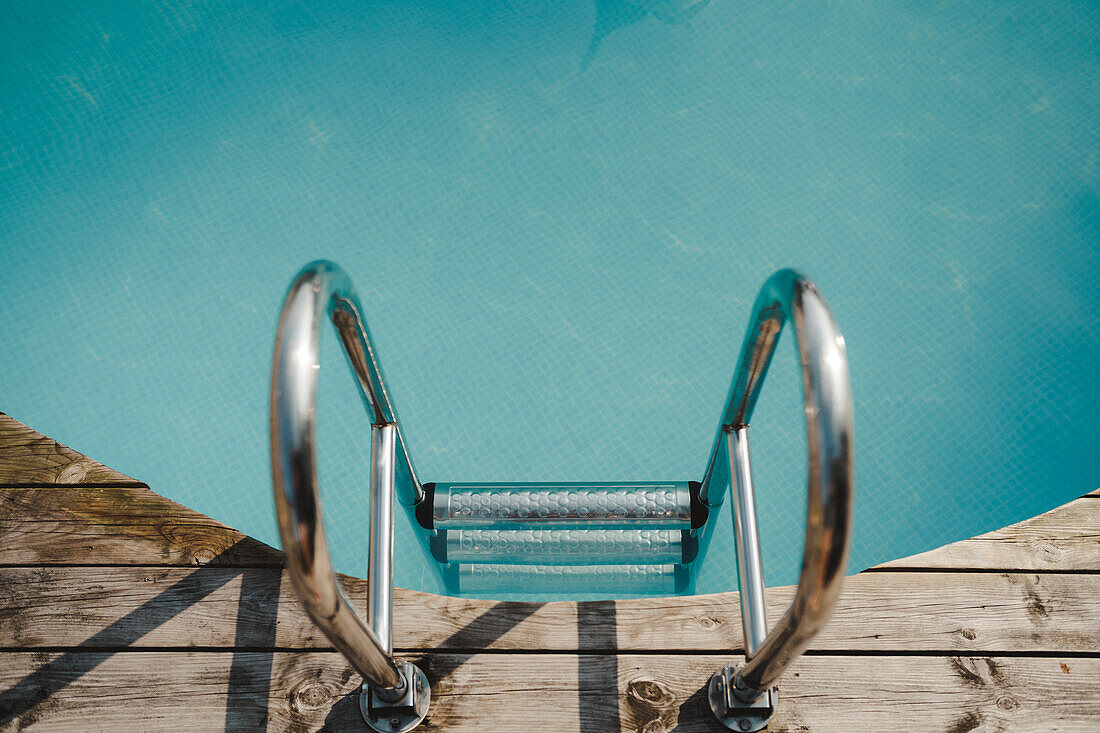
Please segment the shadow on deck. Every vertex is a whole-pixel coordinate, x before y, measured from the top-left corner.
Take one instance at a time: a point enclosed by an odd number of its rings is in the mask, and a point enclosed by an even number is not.
[[[282,553],[154,493],[145,485],[97,463],[0,414],[0,730],[364,730],[358,711],[359,678],[308,621],[283,580]],[[1100,491],[1043,515],[992,533],[871,569],[848,579],[832,622],[781,682],[781,705],[770,731],[1096,731],[1100,720]],[[399,590],[395,599],[395,648],[423,666],[432,684],[432,708],[423,730],[527,730],[534,726],[550,731],[721,731],[706,705],[704,686],[715,669],[741,652],[738,594],[626,601],[529,603],[457,599]],[[768,589],[768,616],[777,620],[794,594],[790,587]],[[366,591],[362,579],[343,578],[350,595],[361,607]]]

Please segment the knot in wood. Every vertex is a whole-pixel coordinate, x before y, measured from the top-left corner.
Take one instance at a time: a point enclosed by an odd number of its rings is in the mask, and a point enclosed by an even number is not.
[[[1032,551],[1038,559],[1051,564],[1056,564],[1061,562],[1065,557],[1065,551],[1054,544],[1046,541],[1033,541],[1028,543]]]
[[[333,696],[328,687],[321,683],[311,681],[301,684],[291,692],[291,702],[294,709],[299,711],[323,709],[330,706]]]
[[[654,680],[644,679],[630,682],[627,687],[627,694],[628,700],[644,709],[653,710],[659,710],[667,708],[673,703],[674,697],[671,691],[664,685]]]
[[[72,484],[79,483],[85,479],[87,475],[87,466],[82,462],[75,462],[67,465],[60,470],[56,478],[56,483],[63,484]]]

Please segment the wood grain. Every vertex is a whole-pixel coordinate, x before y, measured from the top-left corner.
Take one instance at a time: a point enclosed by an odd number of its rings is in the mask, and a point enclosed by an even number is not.
[[[165,498],[144,487],[81,487],[0,488],[0,565],[66,564],[115,565],[246,565],[277,566],[282,564],[282,553],[227,526]]]
[[[281,563],[281,553],[220,523],[142,487],[79,486],[69,487],[0,488],[0,565],[51,563],[151,565],[161,564],[192,565],[197,563],[270,565]],[[875,570],[907,568],[934,569],[975,569],[1020,571],[1083,570],[1100,572],[1100,498],[1084,497],[1056,509],[1010,527],[878,566]]]
[[[174,502],[0,414],[0,730],[363,730],[357,703],[358,678],[307,619],[290,591],[280,552]],[[1100,490],[1067,505],[1005,529],[887,564],[847,579],[833,620],[782,680],[780,710],[769,731],[1096,731],[1100,725]],[[717,731],[702,689],[711,674],[741,650],[738,594],[584,603],[519,603],[449,598],[398,589],[395,599],[395,645],[420,663],[433,682],[433,707],[421,731],[527,730],[534,724],[547,731]],[[776,622],[795,592],[789,587],[768,589],[769,618]],[[366,584],[357,578],[342,579],[354,603],[362,608]]]
[[[0,647],[44,648],[80,646],[90,649],[220,647],[330,649],[330,645],[307,618],[291,591],[288,577],[276,568],[210,569],[45,567],[0,569]],[[810,647],[815,650],[877,652],[938,650],[945,653],[1054,652],[1100,653],[1100,575],[929,573],[863,574],[848,579],[832,621]],[[399,590],[395,602],[395,647],[404,649],[535,650],[622,652],[666,651],[737,652],[743,648],[737,594],[609,602],[504,603],[452,598]],[[774,624],[793,598],[793,588],[768,589],[769,616]],[[362,612],[366,591],[364,581],[347,578],[344,587]]]
[[[357,678],[339,655],[332,653],[185,652],[31,654],[0,653],[0,730],[164,731],[225,730],[363,731],[357,707]],[[1093,731],[1100,712],[1100,660],[1071,657],[1003,657],[807,656],[796,662],[780,686],[780,707],[769,732],[926,731]],[[432,681],[432,704],[423,731],[522,731],[536,724],[540,730],[585,733],[614,730],[688,733],[718,730],[703,694],[708,677],[728,659],[719,655],[426,654],[416,658]]]
[[[948,569],[1035,570],[1077,570],[1100,571],[1100,500],[1088,495],[1045,513],[1001,529],[915,555],[885,563],[880,568],[894,569],[902,567]]]
[[[206,562],[268,565],[282,557],[277,551],[221,523],[178,504],[142,486],[0,487],[0,564],[65,563],[146,565],[161,564],[189,565]],[[883,563],[874,569],[974,569],[1018,571],[1083,570],[1100,572],[1100,497],[1088,496],[1008,527],[920,554]],[[213,559],[242,542],[230,556]]]
[[[135,480],[113,469],[107,467],[43,435],[5,414],[0,412],[0,485],[27,484],[139,484]]]

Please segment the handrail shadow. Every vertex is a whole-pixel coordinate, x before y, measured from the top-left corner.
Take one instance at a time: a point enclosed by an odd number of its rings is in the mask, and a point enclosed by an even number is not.
[[[588,601],[577,603],[578,661],[578,681],[580,733],[601,733],[605,731],[622,729],[619,707],[616,606],[614,601]],[[584,653],[593,648],[603,653]]]
[[[617,656],[618,651],[615,601],[577,601],[577,652],[578,664],[579,724],[581,733],[596,733],[620,728]],[[502,601],[496,604],[470,623],[450,636],[435,648],[416,657],[416,664],[427,672],[435,685],[445,682],[463,663],[480,650],[489,648],[491,644],[530,617],[546,604],[537,602]],[[338,717],[334,708],[332,719]]]
[[[471,656],[479,650],[488,648],[491,644],[527,619],[546,604],[538,602],[512,601],[500,601],[478,617],[443,641],[432,650],[415,657],[415,663],[427,673],[434,683],[443,682]]]
[[[281,572],[272,573],[273,568],[235,568],[216,565],[219,559],[230,561],[255,540],[245,538],[226,549],[207,564],[102,629],[78,645],[53,658],[0,694],[0,728],[19,718],[24,723],[32,722],[23,718],[54,695],[158,627],[169,621],[238,577],[243,578],[235,632],[235,646],[247,646],[250,651],[273,648],[278,610],[280,579],[272,588],[262,579],[272,576],[281,577]],[[267,664],[261,669],[249,664],[241,652],[234,652],[228,679],[229,686],[225,724],[227,729],[254,729],[265,726],[268,717],[267,694],[257,701],[247,688],[255,688],[258,679],[265,678],[270,682],[272,652],[267,655]],[[211,577],[203,574],[212,569],[234,571]]]
[[[127,652],[132,644],[239,577],[241,581],[233,646],[233,657],[229,671],[225,719],[225,730],[265,730],[270,717],[268,702],[276,642],[276,626],[282,572],[274,567],[225,567],[216,563],[239,556],[243,539],[176,583],[73,647],[50,659],[0,694],[0,728],[17,720],[25,725],[38,717],[35,709],[119,652]],[[614,601],[577,602],[578,684],[580,699],[580,730],[585,733],[618,728],[619,717],[616,622]],[[430,651],[420,653],[416,661],[430,674],[434,686],[446,681],[465,661],[534,615],[545,603],[504,601],[497,603]],[[342,721],[353,706],[353,695],[330,711],[329,719]]]

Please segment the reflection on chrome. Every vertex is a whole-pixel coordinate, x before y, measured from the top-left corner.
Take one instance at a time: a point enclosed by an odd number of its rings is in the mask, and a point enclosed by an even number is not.
[[[723,457],[728,462],[734,506],[734,524],[747,661],[742,668],[725,667],[711,679],[709,701],[719,719],[730,728],[743,731],[762,729],[775,711],[775,683],[824,625],[835,605],[848,559],[853,481],[853,410],[844,340],[820,294],[806,277],[790,269],[775,273],[764,285],[754,305],[753,314],[701,490],[702,501],[710,506],[721,502],[715,471]],[[793,322],[804,394],[804,406],[808,437],[808,502],[802,570],[796,596],[787,612],[766,637],[763,582],[748,445],[748,426],[780,334],[788,320]]]
[[[409,463],[370,337],[361,317],[362,308],[345,273],[332,262],[318,261],[306,266],[294,280],[286,296],[277,331],[272,378],[270,424],[274,493],[279,529],[290,578],[295,591],[313,622],[366,680],[360,701],[366,723],[377,730],[398,731],[412,730],[425,716],[431,691],[421,670],[406,662],[397,663],[392,656],[394,497],[410,507],[424,496]],[[317,475],[315,438],[316,398],[322,320],[331,318],[356,378],[372,424],[367,623],[359,617],[340,588],[333,571],[323,525]]]

